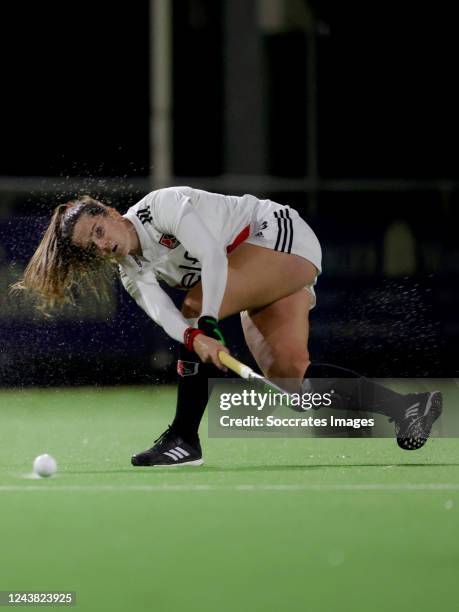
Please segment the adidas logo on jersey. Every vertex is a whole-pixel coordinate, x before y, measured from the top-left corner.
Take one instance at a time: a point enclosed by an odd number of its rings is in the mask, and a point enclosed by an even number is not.
[[[268,225],[268,223],[267,221],[263,221],[261,225],[258,228],[258,230],[256,234],[254,235],[257,237],[264,237],[263,230],[267,229]]]

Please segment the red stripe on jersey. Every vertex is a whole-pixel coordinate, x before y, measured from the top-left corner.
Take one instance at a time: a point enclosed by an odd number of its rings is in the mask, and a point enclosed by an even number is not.
[[[227,254],[229,254],[237,248],[237,246],[243,242],[249,237],[250,233],[250,225],[248,225],[240,232],[229,246],[227,246]]]

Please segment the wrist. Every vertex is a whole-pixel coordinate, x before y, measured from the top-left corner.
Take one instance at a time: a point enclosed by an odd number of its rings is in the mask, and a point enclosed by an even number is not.
[[[197,335],[204,334],[204,331],[198,328],[188,327],[185,331],[183,341],[185,347],[188,351],[192,352],[194,351],[193,344],[194,346],[194,341]]]

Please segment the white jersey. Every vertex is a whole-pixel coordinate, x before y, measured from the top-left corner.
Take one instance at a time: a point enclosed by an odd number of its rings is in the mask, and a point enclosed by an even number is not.
[[[245,240],[259,244],[265,225],[262,221],[270,215],[284,215],[286,210],[299,217],[295,211],[269,200],[260,200],[250,194],[239,197],[211,193],[187,187],[173,187],[151,192],[130,209],[124,216],[134,225],[139,238],[142,256],[128,256],[120,262],[121,281],[127,290],[144,310],[176,340],[183,341],[183,335],[189,323],[176,308],[169,296],[160,288],[159,281],[163,281],[172,287],[188,290],[202,279],[203,293],[202,313],[217,318],[227,281],[227,254]],[[288,241],[289,222],[285,221],[284,238],[281,242],[284,247],[276,249],[291,252],[293,233]],[[320,272],[320,260],[308,256]]]

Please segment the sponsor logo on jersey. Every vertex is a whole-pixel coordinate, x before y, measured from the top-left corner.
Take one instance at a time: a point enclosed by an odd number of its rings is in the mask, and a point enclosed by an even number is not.
[[[136,213],[137,216],[143,225],[147,223],[152,223],[152,217],[149,208],[145,208],[143,209],[139,209]]]
[[[132,257],[137,265],[138,265],[139,268],[142,268],[142,264],[139,258],[134,254],[133,253]]]
[[[185,263],[179,265],[179,268],[187,271],[183,276],[180,283],[177,287],[183,289],[187,289],[191,288],[199,282],[201,278],[201,267],[198,259],[190,255],[187,250],[184,255]]]
[[[180,243],[175,236],[168,234],[162,234],[159,243],[167,248],[171,249],[175,249],[176,247],[180,245]]]

